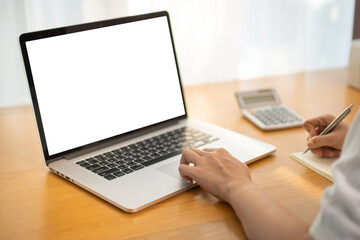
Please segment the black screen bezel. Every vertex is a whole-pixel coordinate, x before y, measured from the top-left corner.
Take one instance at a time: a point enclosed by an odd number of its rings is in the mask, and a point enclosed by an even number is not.
[[[27,77],[32,103],[36,121],[43,152],[45,163],[48,164],[54,160],[60,159],[67,155],[81,151],[82,152],[86,152],[86,150],[90,150],[97,145],[115,141],[124,137],[146,130],[150,130],[164,124],[178,121],[188,117],[184,96],[180,73],[176,54],[174,41],[171,27],[169,14],[165,11],[159,12],[113,19],[63,27],[35,32],[25,33],[20,35],[19,39],[21,51],[23,58],[25,70]],[[165,16],[167,19],[174,56],[182,98],[185,114],[180,116],[157,123],[121,134],[81,146],[51,155],[49,155],[46,139],[41,117],[41,114],[38,102],[32,73],[26,46],[26,42],[46,38],[79,32],[116,25],[145,20]]]

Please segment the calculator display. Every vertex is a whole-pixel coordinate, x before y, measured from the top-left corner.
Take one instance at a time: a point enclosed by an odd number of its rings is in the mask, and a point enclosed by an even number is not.
[[[247,96],[243,98],[243,101],[245,105],[258,103],[267,102],[271,102],[276,100],[274,96],[272,95],[268,95],[266,96]]]

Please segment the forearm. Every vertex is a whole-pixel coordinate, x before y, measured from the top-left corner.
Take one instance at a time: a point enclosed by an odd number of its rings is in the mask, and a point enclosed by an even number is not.
[[[293,215],[279,204],[275,202],[268,196],[252,183],[240,189],[233,189],[233,193],[229,202],[232,206],[242,224],[246,234],[251,239],[311,239],[309,232],[309,226]]]

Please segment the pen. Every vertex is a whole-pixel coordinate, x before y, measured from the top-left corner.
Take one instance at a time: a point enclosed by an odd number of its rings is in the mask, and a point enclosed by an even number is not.
[[[318,135],[320,136],[324,135],[332,131],[346,116],[350,113],[352,108],[355,105],[353,104],[352,104],[348,107],[339,115]],[[303,153],[304,155],[308,150],[309,152],[309,150],[308,146]]]

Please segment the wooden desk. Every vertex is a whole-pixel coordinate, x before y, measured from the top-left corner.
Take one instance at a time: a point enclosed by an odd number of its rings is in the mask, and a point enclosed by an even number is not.
[[[34,119],[30,106],[0,109],[0,239],[216,239],[241,239],[245,237],[240,223],[229,205],[219,201],[198,187],[167,200],[135,214],[128,214],[50,172],[43,162]],[[309,118],[324,113],[337,114],[353,102],[356,106],[355,110],[345,121],[350,123],[360,105],[360,92],[346,86],[346,71],[342,69],[303,74],[299,74],[238,82],[239,81],[185,87],[185,93],[190,117],[207,121],[277,146],[277,152],[273,155],[250,165],[253,180],[264,191],[290,211],[305,221],[311,224],[319,209],[319,200],[324,189],[332,184],[328,181],[288,157],[293,152],[305,149],[306,132],[301,128],[271,132],[263,132],[259,130],[242,117],[234,96],[234,91],[266,87],[276,88],[283,102],[304,117]]]

